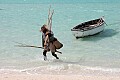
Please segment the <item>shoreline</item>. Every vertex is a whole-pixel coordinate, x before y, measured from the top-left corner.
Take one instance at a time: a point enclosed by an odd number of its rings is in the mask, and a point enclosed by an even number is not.
[[[59,70],[58,68],[60,67],[55,68],[57,67],[53,68],[52,66],[52,68],[50,67],[49,69],[45,67],[44,68],[40,67],[36,67],[36,68],[20,69],[0,69],[0,75],[7,76],[7,75],[10,76],[8,75],[14,76],[15,75],[19,77],[18,75],[24,76],[23,75],[28,76],[32,75],[30,76],[39,76],[46,75],[50,75],[55,76],[53,75],[58,76],[66,76],[67,78],[68,74],[70,76],[77,76],[75,75],[80,76],[87,76],[85,77],[89,76],[96,77],[94,76],[102,77],[100,76],[107,77],[105,76],[112,77],[119,77],[120,75],[119,69],[114,69],[116,70],[112,69],[114,70],[108,69],[106,69],[102,70],[102,68],[98,69],[95,68],[95,69],[84,68],[86,69],[79,68],[74,70],[75,69],[70,69],[66,70],[63,68]],[[119,71],[116,71],[117,70]]]
[[[44,74],[40,73],[41,74],[33,73],[34,74],[28,73],[25,71],[20,72],[16,71],[8,71],[2,70],[0,73],[0,80],[120,80],[120,74],[119,73],[113,74],[115,73],[109,74],[111,73],[107,74],[109,73],[103,73],[99,74],[99,72],[94,72],[90,71],[90,73],[88,72],[87,71],[85,75],[84,73],[82,74],[73,74],[75,73],[67,74],[62,73],[64,74],[56,74],[58,73],[51,74],[53,73],[46,74],[42,73]]]
[[[57,75],[45,74],[41,75],[43,74],[36,74],[38,75],[34,74],[0,74],[1,78],[0,76],[0,80],[120,80],[120,76],[104,76],[106,75],[102,76],[89,76],[83,75],[85,76],[81,75]]]

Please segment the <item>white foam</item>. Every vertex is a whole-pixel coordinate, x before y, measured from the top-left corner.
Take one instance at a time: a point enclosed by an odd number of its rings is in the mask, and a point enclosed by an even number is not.
[[[110,72],[120,72],[120,68],[108,68],[96,67],[87,67],[83,69],[86,70],[90,70],[97,71]]]

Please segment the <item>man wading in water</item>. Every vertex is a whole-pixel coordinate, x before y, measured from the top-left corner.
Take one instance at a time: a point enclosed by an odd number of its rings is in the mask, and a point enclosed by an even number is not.
[[[44,57],[44,60],[48,60],[47,59],[46,53],[49,51],[51,51],[52,55],[57,59],[59,59],[59,58],[55,53],[57,48],[58,49],[59,49],[63,47],[63,44],[58,41],[56,37],[55,39],[53,32],[49,31],[46,27],[48,26],[44,25],[40,28],[42,29],[40,30],[43,34],[42,33],[43,43],[44,49],[43,53]]]
[[[48,51],[51,51],[52,55],[57,59],[59,59],[59,58],[55,53],[55,52],[59,52],[55,49],[59,49],[63,47],[63,44],[58,41],[56,37],[55,39],[53,32],[51,30],[52,23],[52,19],[53,11],[50,17],[50,8],[49,10],[48,21],[48,25],[43,25],[41,28],[40,32],[42,32],[42,43],[44,48],[43,52],[44,60],[47,60],[47,55],[46,55]],[[48,28],[49,26],[50,30]]]

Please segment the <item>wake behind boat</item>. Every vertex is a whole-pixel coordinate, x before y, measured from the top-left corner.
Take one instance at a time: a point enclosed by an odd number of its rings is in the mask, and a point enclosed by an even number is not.
[[[73,34],[76,38],[81,38],[87,36],[93,35],[98,33],[104,30],[105,24],[105,22],[103,18],[98,18],[100,19],[91,20],[80,24],[76,26],[72,29],[71,30]]]

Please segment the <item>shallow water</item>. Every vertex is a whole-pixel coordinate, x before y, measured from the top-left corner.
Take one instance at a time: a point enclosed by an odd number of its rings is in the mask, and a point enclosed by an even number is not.
[[[52,74],[56,73],[59,74],[83,74],[90,73],[88,74],[95,73],[110,73],[112,74],[117,73],[117,75],[120,71],[120,45],[119,47],[120,41],[120,30],[119,26],[120,18],[119,20],[120,14],[119,16],[120,10],[119,11],[120,6],[119,3],[82,3],[80,4],[52,4],[52,9],[56,10],[53,16],[53,24],[52,29],[55,35],[64,45],[64,47],[60,50],[63,54],[62,55],[58,53],[57,53],[60,58],[60,60],[55,60],[53,56],[52,57],[49,51],[48,56],[48,61],[43,61],[42,50],[43,49],[31,48],[22,48],[15,46],[15,45],[19,44],[15,42],[31,45],[41,46],[41,32],[40,34],[39,29],[44,23],[46,23],[47,19],[49,4],[0,4],[0,8],[3,10],[0,10],[0,33],[1,31],[0,38],[0,67],[1,71],[6,70],[13,70],[23,72],[41,74],[39,73]],[[106,26],[104,31],[96,35],[78,39],[75,38],[70,30],[72,28],[76,25],[82,22],[101,17],[101,16],[105,16],[105,20],[108,25],[109,26]]]

